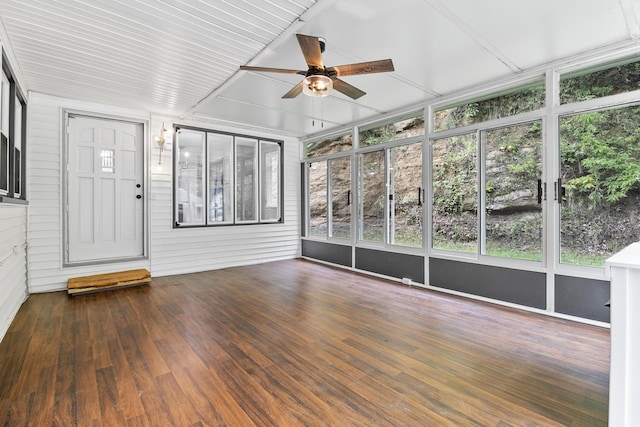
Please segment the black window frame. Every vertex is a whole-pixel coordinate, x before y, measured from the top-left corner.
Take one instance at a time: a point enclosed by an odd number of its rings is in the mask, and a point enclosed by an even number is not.
[[[0,203],[27,204],[27,188],[26,171],[27,157],[26,153],[27,115],[27,103],[26,98],[15,79],[14,74],[6,57],[3,51],[2,58],[2,70],[9,82],[9,101],[8,105],[9,111],[9,124],[8,135],[2,134],[2,137],[7,139],[6,168],[5,172],[4,165],[0,165],[0,173],[7,173],[8,175],[6,194],[0,194]],[[16,116],[15,99],[19,101],[22,107],[21,111],[22,115],[20,123],[20,141],[15,140],[16,129],[15,122]],[[19,148],[20,155],[17,156],[16,144]],[[19,185],[18,192],[16,192],[16,183]],[[16,177],[16,168],[19,175]],[[20,158],[16,162],[16,157]]]
[[[177,229],[240,226],[252,225],[283,224],[285,207],[284,202],[284,140],[263,137],[251,135],[217,130],[186,125],[174,124],[173,133],[174,148],[172,152],[172,164],[174,169],[177,162],[178,148],[179,141],[177,137],[178,133],[181,129],[205,133],[204,150],[204,159],[203,170],[208,171],[209,145],[205,136],[210,133],[234,137],[233,160],[232,170],[235,171],[237,166],[235,162],[235,138],[246,138],[256,140],[258,153],[260,153],[260,142],[274,143],[279,145],[279,160],[280,164],[279,177],[279,216],[277,220],[262,220],[260,206],[262,197],[261,184],[261,160],[258,154],[256,167],[257,183],[257,197],[254,202],[258,204],[255,221],[241,222],[236,222],[236,207],[235,195],[232,204],[232,221],[220,223],[210,222],[209,215],[204,214],[204,224],[179,223],[178,218],[177,197],[178,185],[177,174],[172,172],[172,228]],[[210,192],[208,179],[204,179],[204,195],[207,203]]]

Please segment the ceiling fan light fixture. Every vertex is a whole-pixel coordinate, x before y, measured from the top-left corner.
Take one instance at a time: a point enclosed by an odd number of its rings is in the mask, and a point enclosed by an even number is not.
[[[308,96],[315,97],[324,97],[330,94],[333,88],[333,82],[331,78],[325,75],[310,75],[305,78],[303,82],[303,93]]]

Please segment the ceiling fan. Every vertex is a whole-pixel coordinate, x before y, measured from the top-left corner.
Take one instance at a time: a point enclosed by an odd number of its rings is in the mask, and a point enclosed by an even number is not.
[[[285,94],[281,98],[294,98],[301,93],[315,97],[327,96],[334,89],[354,99],[358,99],[367,93],[343,81],[338,77],[394,71],[394,67],[391,59],[382,60],[328,67],[323,64],[322,56],[325,46],[325,41],[318,37],[300,34],[296,34],[297,39],[308,66],[307,71],[287,69],[249,66],[240,66],[241,70],[261,72],[268,72],[290,74],[298,74],[306,77]]]

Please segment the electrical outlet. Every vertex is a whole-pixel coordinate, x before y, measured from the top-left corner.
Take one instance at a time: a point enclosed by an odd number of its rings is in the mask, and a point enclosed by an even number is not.
[[[409,278],[405,278],[407,277],[403,278],[402,279],[402,283],[406,285],[410,285],[412,284],[412,280]]]

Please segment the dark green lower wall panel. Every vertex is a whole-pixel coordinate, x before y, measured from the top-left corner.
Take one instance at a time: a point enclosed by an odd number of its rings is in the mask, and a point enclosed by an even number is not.
[[[610,322],[610,309],[604,305],[610,299],[610,282],[601,280],[589,279],[559,275],[555,275],[555,311],[561,313],[608,323]]]
[[[361,248],[356,248],[355,269],[362,270],[396,278],[408,278],[417,283],[425,284],[424,261],[424,256],[406,254]]]
[[[493,299],[540,309],[546,309],[546,278],[544,273],[534,272],[462,262],[449,260],[430,258],[429,263],[429,279],[430,285]]]
[[[348,267],[352,266],[352,246],[339,245],[323,242],[306,240],[302,240],[302,256],[311,258],[331,263]]]
[[[546,310],[546,273],[527,271],[458,261],[429,258],[429,284],[433,286],[543,310]],[[610,323],[610,309],[604,305],[610,299],[610,282],[607,281],[555,275],[555,312],[606,323]],[[362,248],[355,248],[355,269],[396,278],[409,278],[414,282],[425,285],[424,256],[412,255]],[[352,246],[307,240],[302,240],[302,256],[352,268]]]

